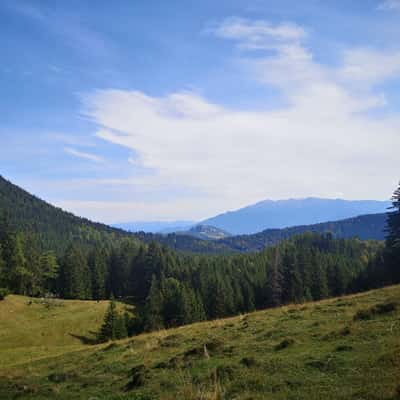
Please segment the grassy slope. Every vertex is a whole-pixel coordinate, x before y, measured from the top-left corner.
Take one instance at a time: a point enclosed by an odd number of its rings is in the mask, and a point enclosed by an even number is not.
[[[51,355],[57,355],[72,351],[81,349],[86,347],[77,336],[90,337],[90,331],[97,330],[101,324],[109,301],[96,302],[92,301],[55,300],[51,303],[55,305],[48,308],[35,299],[31,299],[22,296],[10,295],[4,301],[0,301],[0,368]]]
[[[302,305],[289,306],[222,320],[194,324],[186,327],[142,335],[113,344],[87,346],[71,344],[61,356],[49,350],[48,358],[31,362],[26,357],[27,365],[9,366],[0,369],[0,399],[90,399],[168,399],[347,399],[397,399],[400,393],[400,285],[357,295]],[[397,311],[373,315],[367,320],[353,319],[358,310],[368,310],[378,303],[398,303]],[[2,336],[1,348],[12,348],[16,357],[22,362],[24,348],[16,347],[21,340],[3,342]],[[26,320],[32,311],[20,305],[21,320]],[[32,334],[39,338],[36,327],[32,325]],[[53,337],[54,350],[59,345],[58,339]],[[59,334],[64,335],[64,328],[58,327]],[[2,326],[4,314],[0,314]],[[90,329],[89,324],[82,331]],[[53,319],[53,325],[59,320]]]

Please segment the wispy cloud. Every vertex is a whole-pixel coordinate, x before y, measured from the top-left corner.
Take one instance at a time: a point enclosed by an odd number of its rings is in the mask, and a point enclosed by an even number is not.
[[[378,9],[381,10],[400,10],[400,0],[385,0],[380,4],[378,5]]]
[[[65,153],[72,155],[76,157],[80,158],[94,162],[101,163],[99,162],[104,162],[104,159],[101,157],[97,155],[90,153],[79,151],[70,147],[65,147],[64,149]]]
[[[230,39],[237,41],[240,47],[250,49],[264,49],[273,48],[289,42],[298,42],[302,40],[306,37],[306,32],[301,26],[291,23],[278,24],[274,25],[266,21],[253,21],[241,18],[232,17],[224,20],[222,23],[209,30],[212,33],[221,38]]]
[[[242,206],[257,199],[315,195],[328,198],[334,192],[341,192],[345,198],[375,198],[379,192],[382,198],[387,198],[397,180],[398,149],[400,145],[400,116],[381,113],[377,118],[376,111],[385,107],[387,101],[381,85],[390,79],[400,79],[400,52],[371,48],[349,48],[338,56],[339,61],[335,67],[317,62],[312,51],[307,45],[306,29],[294,24],[273,25],[265,21],[249,21],[241,19],[228,19],[212,30],[217,37],[234,41],[243,51],[238,55],[243,74],[248,79],[256,79],[261,85],[274,86],[286,101],[285,106],[247,111],[233,109],[211,101],[195,92],[176,91],[161,97],[149,96],[140,91],[112,90],[95,91],[84,98],[84,113],[99,126],[97,136],[106,141],[123,146],[135,152],[134,164],[154,172],[134,180],[136,187],[183,187],[199,194],[200,202],[180,198],[168,203],[168,211],[181,219],[191,215],[201,218],[219,211]],[[160,210],[167,211],[161,204],[149,206],[140,204],[141,213],[157,218],[163,217]],[[172,213],[173,203],[179,212]],[[254,58],[251,50],[257,50]]]

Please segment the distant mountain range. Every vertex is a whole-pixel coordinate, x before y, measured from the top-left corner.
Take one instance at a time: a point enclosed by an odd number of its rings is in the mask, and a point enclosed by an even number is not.
[[[258,233],[267,229],[280,229],[289,227],[316,224],[328,221],[336,221],[361,215],[385,213],[391,205],[391,201],[360,200],[324,199],[318,198],[305,198],[307,199],[267,200],[236,210],[223,213],[200,222],[188,221],[142,221],[114,224],[113,226],[130,232],[163,233],[182,233],[198,237],[199,226],[213,227],[214,231],[209,238],[204,235],[199,235],[203,238],[213,239],[217,228],[223,232],[223,236],[250,234]]]
[[[165,235],[161,234],[143,233],[136,233],[135,236],[139,239],[148,243],[152,241],[157,241],[167,246],[179,251],[198,253],[220,254],[223,253],[253,252],[261,250],[266,247],[274,245],[293,236],[307,232],[324,233],[330,233],[336,238],[352,238],[356,237],[363,240],[384,240],[387,213],[364,215],[337,221],[327,222],[317,224],[297,226],[281,229],[268,229],[258,233],[249,235],[239,235],[213,240],[196,237],[192,234],[173,233]]]
[[[317,198],[307,198],[305,199],[294,199],[273,201],[267,200],[234,211],[230,211],[202,221],[200,224],[212,226],[216,227],[235,235],[256,233],[268,229],[284,228],[288,227],[315,224],[328,221],[335,221],[367,214],[385,213],[392,204],[388,201],[362,200],[325,199]]]
[[[255,234],[230,236],[226,230],[201,224],[190,228],[183,232],[167,234],[137,233],[131,233],[102,224],[92,222],[86,219],[77,217],[45,202],[6,180],[0,176],[0,214],[7,213],[13,226],[19,231],[31,231],[37,234],[43,248],[55,250],[57,254],[62,253],[71,241],[78,241],[83,244],[105,243],[129,237],[149,242],[153,240],[157,241],[179,251],[219,254],[224,253],[256,251],[277,243],[294,235],[309,231],[320,233],[331,232],[336,238],[346,238],[357,237],[364,240],[368,239],[383,240],[387,214],[383,213],[358,216],[341,220],[308,225],[302,225],[281,229],[267,229]],[[391,203],[387,202],[365,202],[361,201],[356,204],[373,208],[374,204],[385,209]],[[336,200],[306,199],[302,201],[293,201],[298,205],[303,202],[309,204],[321,201],[327,204]],[[350,210],[348,203],[342,200],[338,203],[345,203]],[[362,208],[352,207],[353,212]],[[297,207],[297,212],[301,214],[301,207]]]

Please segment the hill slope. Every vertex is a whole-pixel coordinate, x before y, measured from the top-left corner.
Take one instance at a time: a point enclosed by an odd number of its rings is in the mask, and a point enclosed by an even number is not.
[[[400,343],[398,339],[400,332],[400,285],[352,296],[262,311],[227,319],[195,324],[179,328],[142,335],[112,344],[90,346],[56,356],[50,351],[47,359],[30,362],[29,355],[15,345],[9,336],[9,348],[19,357],[25,357],[26,364],[18,366],[6,366],[0,369],[0,399],[39,399],[57,398],[61,400],[87,399],[91,397],[101,400],[198,399],[336,399],[395,399],[400,389]],[[26,306],[20,309],[21,321],[32,311]],[[49,331],[60,328],[60,320],[55,320],[54,324],[49,324]],[[38,335],[34,325],[32,334]],[[28,341],[31,333],[25,332]]]
[[[68,352],[79,350],[83,348],[82,341],[78,338],[89,336],[91,331],[96,331],[102,323],[109,301],[51,300],[47,301],[14,295],[10,295],[0,302],[0,368],[36,359],[48,357],[50,354],[54,356]]]
[[[110,227],[104,224],[92,222],[84,218],[81,218],[54,206],[34,196],[0,176],[0,215],[6,212],[10,219],[11,224],[19,231],[32,231],[39,234],[40,240],[45,249],[55,250],[60,254],[72,240],[77,240],[81,243],[95,243],[120,238],[130,234],[120,229]]]
[[[232,233],[233,234],[249,234],[259,232],[266,229],[279,228],[283,228],[291,226],[314,224],[327,221],[334,221],[366,214],[383,213],[392,205],[387,201],[378,201],[368,200],[354,201],[335,199],[305,198],[307,199],[294,199],[274,201],[268,200],[257,203],[235,211],[231,211],[205,220],[201,224],[214,226]]]
[[[385,230],[387,214],[370,214],[342,220],[311,225],[295,226],[282,229],[268,229],[258,233],[249,235],[237,235],[215,240],[205,240],[199,237],[193,237],[184,233],[175,233],[166,235],[146,233],[136,233],[135,236],[141,240],[147,242],[154,240],[174,249],[180,251],[197,253],[224,254],[242,252],[242,253],[259,251],[268,246],[272,246],[284,240],[306,232],[324,233],[331,232],[335,238],[350,238],[357,237],[363,240],[383,240],[385,237]]]
[[[179,232],[175,232],[178,234],[187,235],[206,240],[217,240],[232,236],[231,234],[221,229],[212,226],[206,225],[196,225],[188,230]]]
[[[204,230],[201,225],[189,234],[182,232],[165,235],[139,232],[134,234],[99,223],[92,222],[84,218],[80,218],[51,205],[44,201],[32,195],[0,176],[0,216],[5,210],[10,218],[12,224],[20,231],[32,231],[39,234],[40,241],[44,249],[56,250],[57,254],[62,254],[70,242],[75,240],[83,244],[93,244],[114,241],[126,237],[135,238],[148,243],[155,240],[178,251],[198,253],[223,254],[238,252],[247,252],[261,250],[266,246],[275,244],[284,239],[299,233],[309,231],[321,233],[329,231],[339,238],[358,237],[362,239],[372,239],[381,240],[385,237],[383,232],[386,220],[386,214],[374,215],[367,215],[345,220],[306,226],[293,226],[282,230],[271,229],[252,235],[243,235],[227,237],[227,233],[222,230],[211,227]],[[221,239],[215,239],[225,236]]]
[[[346,239],[356,237],[362,240],[384,240],[387,214],[375,214],[359,216],[347,219],[310,225],[297,226],[281,229],[268,229],[258,233],[250,235],[240,235],[224,238],[218,241],[222,245],[229,247],[233,251],[245,252],[254,251],[258,251],[268,246],[274,245],[293,236],[307,232],[311,232],[323,234],[329,232],[336,238],[342,238]]]

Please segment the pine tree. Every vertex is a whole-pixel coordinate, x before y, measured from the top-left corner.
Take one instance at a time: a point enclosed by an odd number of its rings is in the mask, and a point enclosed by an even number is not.
[[[128,335],[127,325],[126,322],[125,315],[118,313],[117,313],[115,325],[115,338],[118,340],[126,338]]]
[[[163,288],[163,300],[164,306],[163,308],[164,322],[167,327],[178,326],[183,324],[184,318],[184,310],[182,292],[181,284],[177,279],[173,278],[165,278],[165,284]]]
[[[91,275],[91,282],[93,297],[93,299],[98,300],[106,298],[106,286],[108,265],[107,264],[107,256],[106,252],[102,249],[96,249],[91,252],[89,256],[88,263]]]
[[[392,211],[388,213],[387,224],[387,230],[386,245],[387,253],[386,270],[388,271],[389,279],[389,283],[396,283],[400,282],[400,185],[395,191],[392,197],[392,201],[393,205],[392,207]]]
[[[23,248],[23,240],[20,234],[16,237],[15,243],[14,252],[11,259],[11,288],[14,292],[25,295],[28,294],[28,287],[33,274],[28,270]]]
[[[2,258],[4,262],[3,268],[2,279],[2,285],[7,288],[11,290],[15,291],[13,279],[14,261],[13,257],[15,252],[16,242],[16,233],[12,228],[10,222],[8,214],[4,212],[1,216],[0,221],[0,244],[2,248]]]
[[[59,266],[57,262],[57,259],[55,255],[52,251],[47,251],[40,256],[40,262],[39,260],[40,265],[41,281],[41,287],[44,294],[53,292],[55,289],[56,281],[58,276],[59,270]]]
[[[0,243],[0,288],[4,288],[6,285],[7,280],[6,277],[6,271],[5,267],[6,265],[4,260],[3,255],[2,245]]]
[[[152,330],[158,330],[164,328],[163,313],[163,306],[164,308],[163,299],[163,295],[161,291],[160,285],[155,275],[153,275],[152,281],[148,297],[147,297],[145,309],[146,313],[145,330],[151,331]]]
[[[91,298],[91,290],[90,273],[86,258],[81,248],[75,244],[71,244],[67,250],[61,264],[60,283],[60,290],[64,298],[71,299],[87,299]]]
[[[282,301],[282,274],[280,270],[281,265],[280,264],[280,249],[277,245],[274,251],[274,260],[273,260],[269,276],[268,288],[270,303],[273,306],[277,306],[281,305]]]
[[[326,298],[329,294],[328,287],[328,283],[326,270],[321,264],[320,260],[316,260],[316,261],[312,267],[312,272],[311,279],[312,279],[311,286],[311,293],[314,300],[320,300]]]
[[[116,340],[119,333],[118,330],[118,326],[120,323],[119,319],[120,319],[119,315],[116,309],[116,305],[115,300],[111,299],[107,310],[104,319],[103,323],[99,332],[98,337],[99,342],[105,342],[109,340]]]

